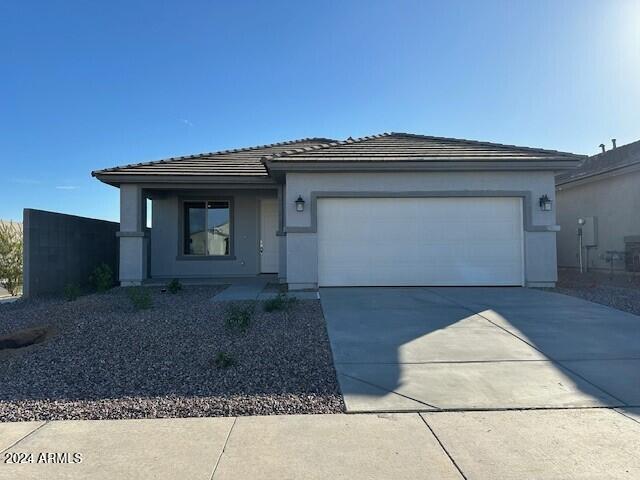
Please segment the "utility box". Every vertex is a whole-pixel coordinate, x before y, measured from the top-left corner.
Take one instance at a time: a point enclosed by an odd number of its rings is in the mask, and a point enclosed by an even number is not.
[[[597,247],[597,217],[580,217],[584,220],[584,224],[578,227],[582,229],[582,243],[583,247]]]
[[[625,267],[627,271],[632,272],[640,272],[640,235],[636,235],[634,236],[630,236],[624,237],[625,247]]]

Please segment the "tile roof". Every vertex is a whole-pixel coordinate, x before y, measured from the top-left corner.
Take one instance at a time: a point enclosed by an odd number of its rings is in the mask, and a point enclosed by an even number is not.
[[[526,162],[562,160],[576,161],[584,158],[570,153],[485,142],[401,133],[386,133],[377,135],[339,141],[323,138],[308,138],[260,146],[170,158],[163,160],[133,164],[95,171],[91,174],[107,182],[138,175],[157,177],[166,176],[195,177],[199,176],[265,177],[269,176],[265,163],[290,162],[351,162],[355,161],[378,162],[392,162],[396,161],[411,162],[500,162]]]
[[[335,161],[340,162],[363,161],[371,162],[380,161],[402,161],[406,162],[417,161],[423,162],[434,161],[534,161],[565,160],[574,161],[582,159],[582,156],[564,152],[477,141],[402,133],[386,133],[360,138],[289,149],[266,156],[265,160],[272,162],[296,162]]]
[[[261,160],[264,156],[293,148],[302,148],[335,141],[327,138],[306,138],[302,139],[253,147],[205,153],[195,155],[176,157],[155,161],[133,164],[100,170],[92,172],[92,176],[98,176],[107,177],[111,175],[158,175],[225,176],[251,176],[264,177],[268,176],[267,170]]]
[[[635,142],[586,158],[582,164],[576,169],[560,174],[556,176],[556,185],[560,185],[576,181],[617,170],[636,164],[640,165],[640,140]]]

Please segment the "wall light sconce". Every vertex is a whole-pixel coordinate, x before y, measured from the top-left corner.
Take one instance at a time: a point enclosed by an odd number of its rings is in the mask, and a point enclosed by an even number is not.
[[[552,209],[552,200],[547,196],[549,195],[545,194],[539,198],[539,205],[541,210],[544,211],[551,211]]]
[[[295,202],[296,206],[296,211],[299,212],[303,212],[305,203],[304,199],[299,195]]]

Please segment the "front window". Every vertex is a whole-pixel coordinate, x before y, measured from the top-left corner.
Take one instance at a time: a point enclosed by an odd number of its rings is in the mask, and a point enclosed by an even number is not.
[[[229,256],[230,252],[231,239],[230,234],[230,202],[221,200],[212,200],[208,201],[189,201],[184,203],[184,225],[185,229],[184,242],[184,253],[188,255]]]

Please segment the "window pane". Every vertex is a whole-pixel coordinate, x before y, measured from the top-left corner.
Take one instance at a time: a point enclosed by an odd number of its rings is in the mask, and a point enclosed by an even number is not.
[[[205,213],[205,202],[185,202],[185,241],[184,250],[185,254],[200,255],[206,255]]]
[[[228,201],[210,201],[207,206],[207,243],[209,255],[229,255],[230,251],[230,210]]]

